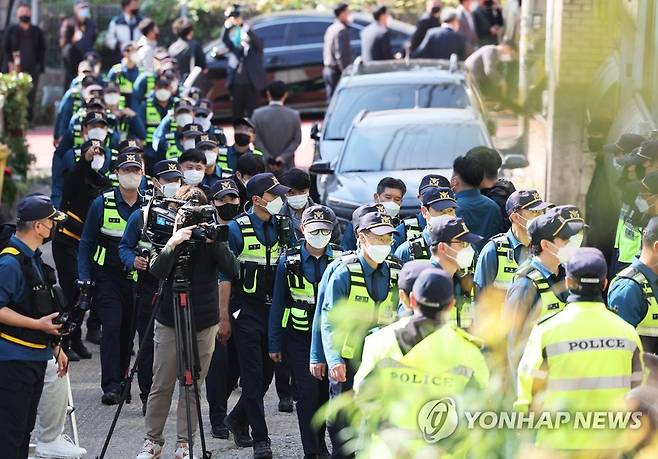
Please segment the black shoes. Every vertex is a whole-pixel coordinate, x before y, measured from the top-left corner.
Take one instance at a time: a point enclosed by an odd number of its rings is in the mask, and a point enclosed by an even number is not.
[[[114,405],[119,404],[121,400],[121,396],[119,393],[113,392],[108,392],[104,393],[101,400],[104,405]]]
[[[236,446],[241,448],[253,446],[253,441],[248,431],[248,427],[241,426],[241,425],[229,416],[224,419],[224,423],[227,428],[232,435],[233,433],[234,442]]]
[[[213,438],[222,439],[229,439],[229,430],[226,426],[222,425],[220,426],[212,426],[211,433],[211,434]]]
[[[86,341],[90,342],[93,344],[100,345],[101,337],[101,333],[100,328],[90,328],[92,329],[88,329],[86,336]]]
[[[69,347],[70,348],[66,348],[62,351],[67,355],[69,361],[73,362],[77,362],[81,360],[81,358],[73,349]]]
[[[83,343],[81,339],[76,340],[72,340],[70,346],[70,350],[74,352],[81,359],[92,359],[92,354],[86,347]]]
[[[267,459],[272,458],[271,442],[269,438],[266,440],[258,441],[254,442],[253,455],[254,459]]]
[[[293,412],[293,406],[294,406],[292,397],[281,398],[278,404],[278,411],[280,412],[284,412],[289,413]]]

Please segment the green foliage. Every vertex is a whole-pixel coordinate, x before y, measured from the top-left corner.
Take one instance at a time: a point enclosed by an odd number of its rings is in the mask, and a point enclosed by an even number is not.
[[[17,178],[25,180],[30,163],[34,161],[34,156],[29,153],[25,133],[28,126],[27,117],[28,101],[27,96],[32,86],[32,80],[30,75],[26,73],[9,73],[0,75],[0,97],[4,98],[3,112],[4,116],[4,129],[0,141],[9,147],[10,153],[8,164]],[[3,202],[12,203],[17,191],[16,183],[8,176],[3,185]]]

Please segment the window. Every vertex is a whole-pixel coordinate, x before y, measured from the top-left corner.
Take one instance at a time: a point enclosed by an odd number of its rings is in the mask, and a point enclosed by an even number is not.
[[[316,44],[322,46],[324,39],[324,35],[330,24],[329,22],[323,22],[317,21],[315,22],[300,22],[291,24],[293,41],[292,45],[299,45]]]
[[[363,28],[358,28],[353,26],[349,26],[350,39],[351,41],[360,40],[360,33],[362,29]]]
[[[285,45],[286,34],[287,24],[277,24],[273,25],[267,25],[259,28],[255,30],[257,35],[263,42],[263,46],[266,48],[276,47]]]

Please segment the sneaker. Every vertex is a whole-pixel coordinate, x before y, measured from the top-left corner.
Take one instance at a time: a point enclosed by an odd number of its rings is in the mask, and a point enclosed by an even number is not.
[[[278,404],[278,411],[281,412],[292,413],[294,404],[293,403],[293,398],[291,397],[281,398]]]
[[[66,435],[61,435],[51,442],[38,442],[35,450],[37,457],[77,458],[79,458],[87,454],[86,449],[76,446],[70,438]]]
[[[240,448],[249,447],[253,445],[253,440],[249,434],[248,427],[246,428],[242,426],[228,415],[223,422],[233,436],[236,446]]]
[[[268,438],[267,440],[255,441],[253,448],[253,455],[254,459],[268,459],[272,458],[271,442]]]
[[[197,459],[196,455],[195,457],[190,456],[189,447],[188,443],[182,442],[178,444],[178,448],[176,450],[174,454],[174,458],[177,459]]]
[[[136,457],[136,459],[158,459],[161,457],[162,449],[162,445],[154,442],[152,440],[146,439],[140,453]]]

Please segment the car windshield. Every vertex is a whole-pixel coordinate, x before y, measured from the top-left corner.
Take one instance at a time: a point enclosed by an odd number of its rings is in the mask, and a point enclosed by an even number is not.
[[[417,105],[421,108],[466,108],[471,104],[463,86],[452,83],[442,83],[440,84],[409,84],[387,85],[367,87],[352,87],[341,90],[336,96],[336,100],[332,103],[333,109],[324,127],[326,140],[344,140],[354,118],[361,110],[376,111],[411,108]]]
[[[421,125],[406,125],[397,127],[387,126],[368,128],[355,128],[348,139],[339,168],[340,172],[363,172],[397,170],[436,169],[450,169],[456,156],[462,155],[475,146],[487,145],[487,141],[481,128],[475,124],[450,124],[444,125],[425,124]]]

